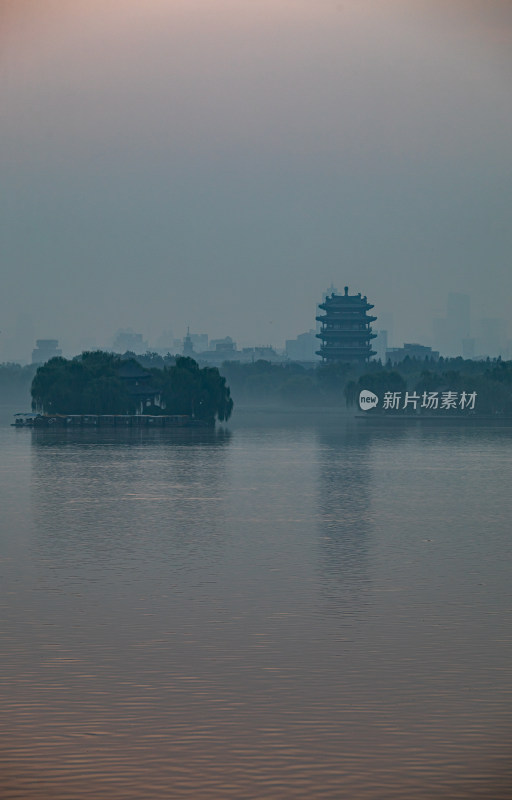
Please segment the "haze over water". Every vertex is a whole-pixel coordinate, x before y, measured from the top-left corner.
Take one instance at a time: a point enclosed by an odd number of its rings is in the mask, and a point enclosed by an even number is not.
[[[498,318],[510,339],[512,159],[512,4],[507,0],[113,0],[1,0],[0,11],[0,102],[1,106],[0,175],[5,200],[0,213],[2,280],[0,298],[0,361],[26,361],[38,338],[58,338],[66,356],[97,347],[111,347],[118,329],[133,327],[154,347],[165,331],[182,338],[188,329],[217,339],[231,335],[239,345],[278,345],[315,326],[315,307],[330,284],[368,295],[381,327],[394,314],[392,346],[412,341],[434,346],[433,318],[445,317],[448,292],[470,295],[473,321]]]
[[[228,431],[61,432],[0,429],[2,659],[1,798],[9,798],[303,798],[510,798],[512,790],[511,744],[511,498],[509,488],[511,430],[456,426],[371,427],[335,415],[322,419],[237,415]]]

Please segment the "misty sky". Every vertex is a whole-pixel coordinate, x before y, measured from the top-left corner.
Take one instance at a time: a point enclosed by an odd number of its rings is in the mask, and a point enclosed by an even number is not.
[[[448,291],[469,292],[475,316],[510,318],[512,287],[512,2],[505,0],[131,0],[0,0],[1,240],[0,360],[29,357],[33,338],[58,337],[67,354],[85,346],[110,345],[117,329],[130,326],[153,341],[162,330],[208,332],[212,338],[230,334],[241,344],[278,344],[314,326],[315,304],[330,283],[367,294],[377,313],[392,312],[397,340],[432,342],[432,316],[444,312]]]

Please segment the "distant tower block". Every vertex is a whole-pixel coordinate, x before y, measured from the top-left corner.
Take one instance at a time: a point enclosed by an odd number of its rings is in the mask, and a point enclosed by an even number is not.
[[[32,364],[43,364],[51,359],[62,355],[62,351],[58,346],[58,340],[54,339],[38,339],[36,342],[36,347],[32,352]]]
[[[344,287],[344,295],[331,294],[319,307],[326,313],[316,318],[321,324],[321,329],[317,336],[322,342],[317,354],[321,356],[323,363],[341,362],[346,363],[365,363],[375,354],[371,347],[371,340],[375,338],[377,334],[372,333],[371,323],[375,321],[376,317],[368,315],[368,311],[375,306],[367,302],[367,296],[362,297],[360,293],[356,295],[349,295],[348,287]]]
[[[184,356],[193,357],[195,354],[192,340],[189,327],[187,327],[187,333],[184,339],[183,346],[183,352],[182,350]]]

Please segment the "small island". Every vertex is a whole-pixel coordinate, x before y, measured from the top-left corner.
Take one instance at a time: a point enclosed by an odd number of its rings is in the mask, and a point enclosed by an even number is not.
[[[118,424],[123,420],[140,424],[149,419],[175,425],[195,424],[214,427],[216,421],[227,421],[232,414],[233,402],[226,380],[214,366],[201,368],[193,358],[177,356],[175,365],[156,368],[144,369],[134,358],[124,359],[115,354],[101,351],[85,352],[70,360],[60,357],[55,357],[37,369],[31,386],[32,407],[36,415],[30,423],[51,421],[72,424],[78,420],[97,418],[105,424]]]

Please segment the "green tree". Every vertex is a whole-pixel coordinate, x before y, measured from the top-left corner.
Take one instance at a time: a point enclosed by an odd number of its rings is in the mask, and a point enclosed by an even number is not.
[[[228,420],[232,413],[233,403],[225,378],[221,376],[218,369],[210,367],[200,368],[195,360],[189,357],[177,357],[175,366],[165,368],[158,377],[162,400],[165,407],[165,413],[172,414],[186,414],[213,426],[216,418],[221,421]]]
[[[121,358],[112,354],[99,351],[85,353],[71,360],[60,357],[54,358],[38,368],[33,380],[31,390],[33,408],[50,414],[108,414],[135,413],[139,402],[137,398],[130,395],[128,387],[119,377],[118,373],[121,365]]]

